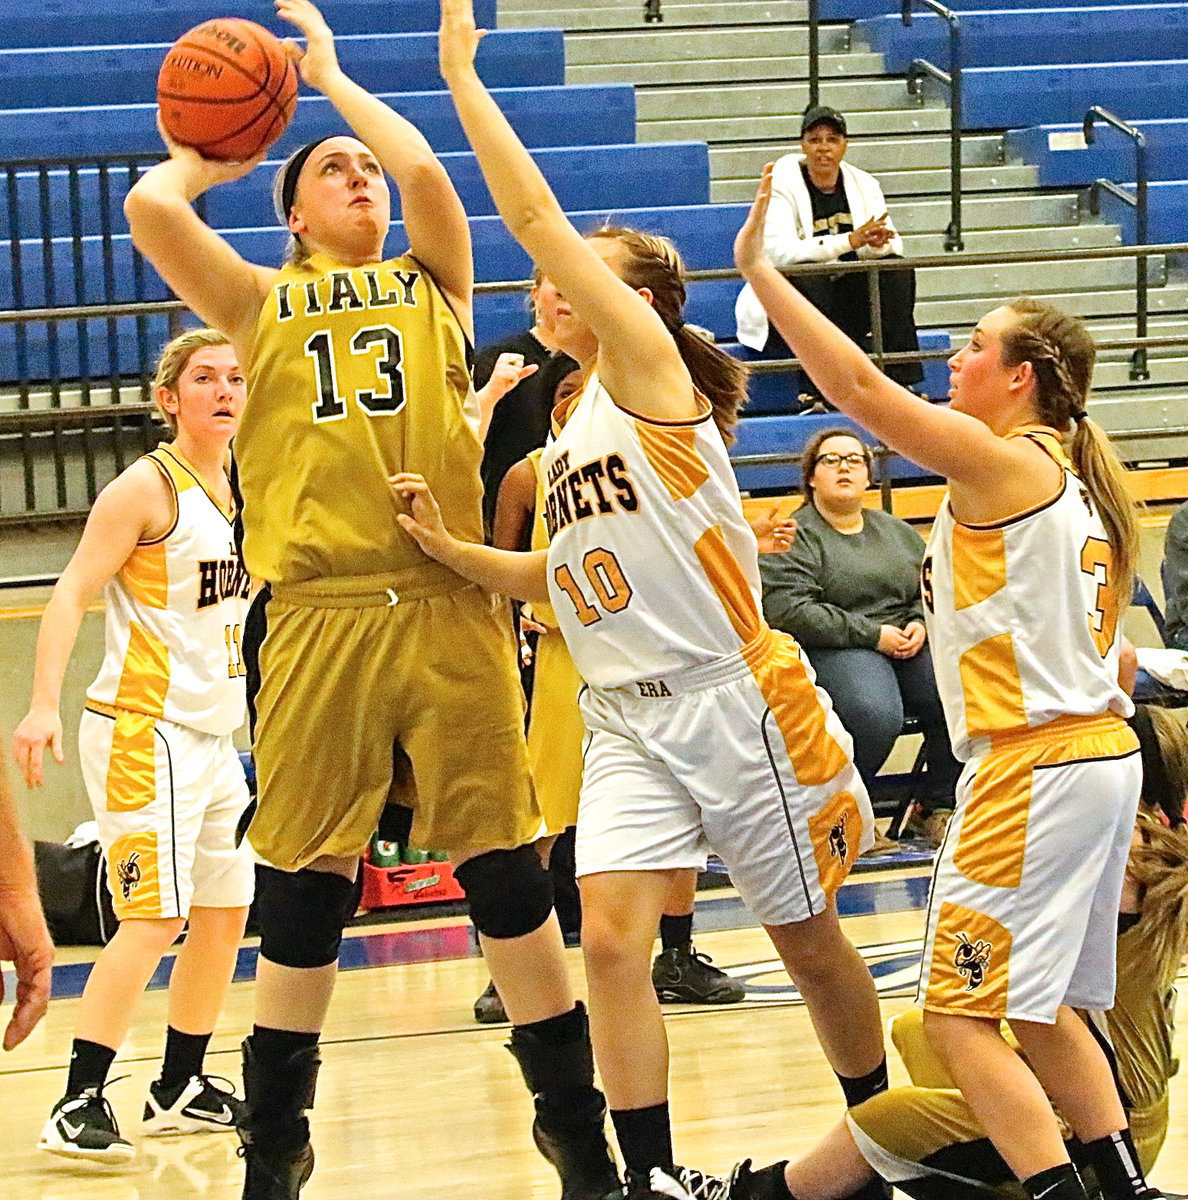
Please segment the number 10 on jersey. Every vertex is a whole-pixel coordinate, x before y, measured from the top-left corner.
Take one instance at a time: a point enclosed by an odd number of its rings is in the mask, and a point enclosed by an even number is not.
[[[600,547],[588,551],[582,559],[582,571],[593,593],[594,603],[590,601],[568,565],[564,564],[554,569],[553,576],[557,587],[564,592],[572,603],[580,623],[586,627],[602,620],[602,612],[613,614],[623,611],[629,604],[633,594],[617,559],[611,551]]]

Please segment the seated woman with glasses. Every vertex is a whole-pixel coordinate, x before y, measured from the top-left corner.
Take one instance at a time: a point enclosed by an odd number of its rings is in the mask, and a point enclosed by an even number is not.
[[[807,443],[802,460],[804,503],[795,515],[799,526],[790,551],[760,558],[765,616],[772,627],[790,632],[808,653],[820,684],[830,696],[843,723],[854,737],[856,766],[868,788],[888,756],[908,714],[918,719],[924,732],[927,772],[914,827],[938,846],[960,769],[951,749],[925,636],[919,586],[924,542],[907,523],[879,509],[864,508],[863,498],[870,485],[870,452],[849,429],[835,428],[819,432]]]

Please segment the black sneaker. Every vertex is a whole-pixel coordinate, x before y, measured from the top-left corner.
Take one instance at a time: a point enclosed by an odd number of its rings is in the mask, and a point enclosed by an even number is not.
[[[503,1003],[492,980],[482,994],[475,1000],[473,1008],[475,1022],[482,1024],[491,1024],[506,1023],[508,1019]]]
[[[710,958],[690,947],[665,950],[655,958],[652,968],[652,984],[661,1002],[676,1002],[717,1005],[738,1003],[745,998],[745,985],[714,966]]]
[[[143,1132],[149,1136],[159,1136],[208,1132],[233,1131],[243,1120],[245,1113],[244,1102],[235,1095],[230,1081],[215,1076],[193,1076],[180,1087],[164,1089],[159,1081],[151,1083],[143,1114]]]
[[[690,1167],[678,1166],[675,1168],[676,1180],[693,1200],[733,1200],[731,1189],[733,1175],[729,1178],[712,1175]]]
[[[66,1095],[55,1105],[37,1143],[39,1149],[65,1157],[103,1163],[123,1164],[132,1160],[136,1153],[133,1145],[121,1136],[112,1108],[100,1088],[89,1088],[79,1093]]]

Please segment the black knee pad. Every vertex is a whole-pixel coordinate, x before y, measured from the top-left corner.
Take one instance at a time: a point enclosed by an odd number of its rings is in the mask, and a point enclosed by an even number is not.
[[[472,921],[480,933],[491,938],[506,939],[524,936],[542,927],[554,907],[552,881],[533,846],[525,845],[512,850],[490,851],[469,860],[456,869],[455,876],[466,893]]]
[[[308,869],[289,872],[258,864],[256,871],[256,909],[261,935],[260,954],[277,965],[296,968],[317,968],[333,964],[338,956],[343,929],[354,908],[355,884],[341,875]]]

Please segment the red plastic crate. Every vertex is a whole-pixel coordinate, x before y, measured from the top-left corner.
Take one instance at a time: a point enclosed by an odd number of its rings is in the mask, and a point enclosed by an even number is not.
[[[364,873],[361,906],[367,909],[378,909],[433,902],[451,901],[463,899],[465,893],[454,877],[452,863],[441,861],[431,861],[421,864],[378,867],[368,863],[363,864]]]

